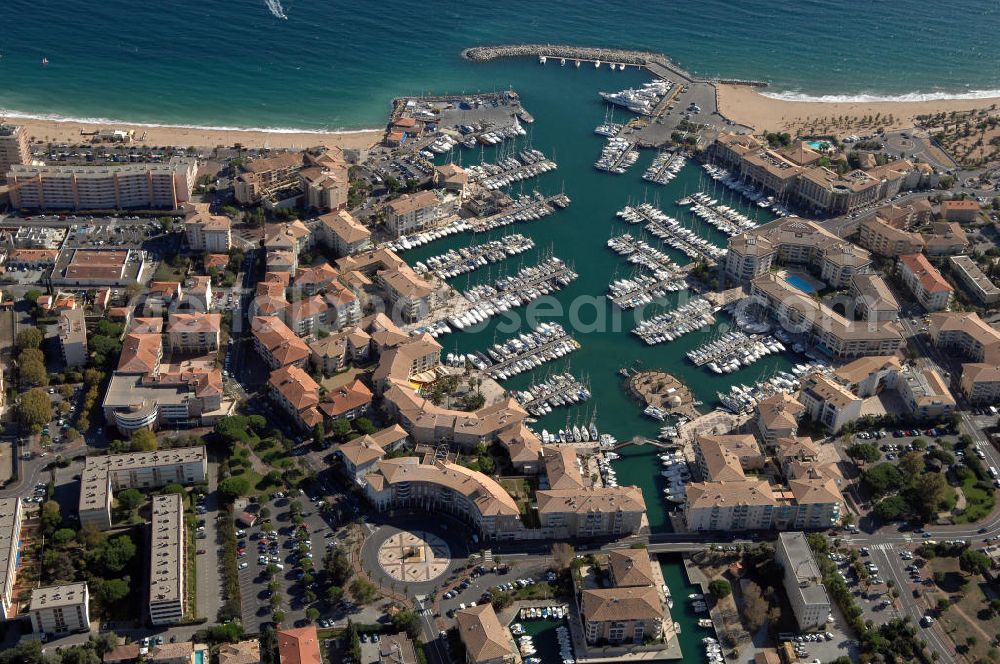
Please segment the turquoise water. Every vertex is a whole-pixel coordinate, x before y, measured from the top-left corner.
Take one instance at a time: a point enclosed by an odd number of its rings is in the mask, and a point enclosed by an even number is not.
[[[626,396],[618,368],[634,365],[668,371],[683,380],[707,409],[716,404],[716,391],[726,391],[732,383],[752,384],[766,370],[790,367],[789,358],[772,356],[730,375],[718,376],[691,364],[683,355],[732,323],[722,314],[715,329],[692,333],[674,342],[650,347],[629,332],[635,325],[637,313],[616,311],[605,297],[610,280],[632,276],[633,266],[606,247],[608,237],[627,231],[641,236],[642,226],[632,227],[616,218],[615,213],[629,202],[649,200],[722,247],[727,238],[674,202],[698,189],[764,222],[772,218],[772,213],[745,202],[707,177],[699,166],[689,163],[672,183],[663,187],[643,182],[641,174],[655,156],[647,150],[625,175],[617,176],[596,171],[593,166],[604,140],[592,133],[606,113],[596,91],[603,86],[633,86],[647,79],[638,71],[615,72],[571,67],[543,67],[532,63],[483,65],[530,73],[517,84],[525,106],[536,118],[527,140],[557,161],[558,169],[524,185],[550,194],[564,189],[573,201],[569,207],[541,220],[509,226],[482,236],[455,235],[401,254],[410,264],[453,248],[515,232],[531,235],[537,249],[449,281],[460,291],[537,262],[539,252],[550,251],[572,265],[580,276],[529,319],[525,307],[514,311],[518,318],[512,325],[510,314],[497,317],[477,331],[458,332],[438,338],[445,354],[482,350],[542,320],[558,319],[583,346],[563,359],[501,383],[507,389],[522,389],[551,371],[567,369],[590,382],[593,398],[585,404],[556,409],[533,426],[554,432],[570,423],[586,424],[594,416],[599,429],[624,441],[638,435],[655,438],[662,424],[642,415],[643,406]],[[640,485],[646,500],[650,524],[654,530],[670,529],[653,447],[626,449],[616,465],[620,483]],[[467,164],[493,160],[496,149],[456,150],[455,159]],[[663,304],[638,313],[646,317],[689,298],[688,293],[675,293]],[[650,236],[646,241],[665,250],[681,265],[689,260]]]
[[[675,604],[670,611],[673,620],[681,625],[680,641],[684,662],[707,662],[702,644],[703,637],[714,635],[714,630],[699,627],[697,623],[699,617],[708,617],[708,614],[697,615],[691,608],[691,604],[687,597],[691,593],[702,592],[698,586],[690,584],[680,555],[659,556],[659,562],[664,579],[670,589]]]
[[[793,274],[790,274],[785,277],[785,281],[796,288],[808,294],[811,294],[817,292],[817,290],[808,279],[806,279],[801,276]]]
[[[808,141],[808,145],[815,150],[824,150],[828,148],[829,144],[824,141],[817,141]]]
[[[194,664],[204,664],[204,650],[194,650]]]
[[[581,0],[572,4],[531,0],[404,3],[348,3],[341,0],[281,0],[287,21],[270,14],[264,1],[141,3],[122,0],[39,2],[14,0],[4,3],[5,29],[0,31],[0,109],[138,121],[250,127],[353,128],[381,126],[392,96],[430,91],[493,90],[543,76],[539,65],[527,70],[514,65],[484,67],[461,60],[459,50],[475,44],[534,41],[644,48],[664,51],[687,69],[702,75],[770,80],[774,92],[813,95],[915,95],[969,93],[1000,88],[1000,8],[994,0],[968,0],[959,9],[915,0],[884,1],[784,0],[677,0],[667,3],[638,3],[627,0]],[[605,85],[604,72],[587,72],[594,86]]]

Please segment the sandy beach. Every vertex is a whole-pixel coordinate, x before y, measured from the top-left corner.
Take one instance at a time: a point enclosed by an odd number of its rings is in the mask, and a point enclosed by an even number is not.
[[[354,132],[281,133],[275,132],[182,127],[176,126],[148,126],[123,123],[107,124],[95,124],[73,121],[58,121],[11,117],[9,122],[27,127],[32,140],[44,142],[76,144],[89,143],[92,136],[81,135],[81,131],[92,132],[100,129],[135,130],[135,144],[150,146],[193,146],[201,148],[229,147],[237,143],[247,147],[256,147],[302,149],[318,145],[339,146],[345,148],[368,148],[381,141],[382,131],[366,130]]]
[[[881,127],[887,129],[912,127],[916,116],[946,112],[986,109],[995,104],[1000,105],[1000,98],[961,99],[905,102],[855,102],[793,101],[771,98],[748,86],[717,85],[718,107],[723,116],[738,123],[753,127],[757,131],[787,131],[794,134],[797,130],[844,135]],[[863,121],[866,115],[871,117],[868,121]]]

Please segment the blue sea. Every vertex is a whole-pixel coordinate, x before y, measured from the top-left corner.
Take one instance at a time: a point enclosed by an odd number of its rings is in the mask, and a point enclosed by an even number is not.
[[[1000,5],[994,0],[970,0],[960,3],[931,3],[924,0],[578,0],[571,2],[508,0],[348,2],[344,0],[260,0],[141,2],[118,0],[6,0],[0,32],[0,111],[80,118],[106,118],[139,122],[274,128],[347,129],[380,126],[393,95],[427,92],[487,90],[519,85],[535,73],[520,63],[484,66],[461,60],[460,49],[477,44],[533,41],[640,48],[662,51],[698,75],[769,80],[772,93],[794,97],[861,97],[924,98],[937,95],[1000,95]]]

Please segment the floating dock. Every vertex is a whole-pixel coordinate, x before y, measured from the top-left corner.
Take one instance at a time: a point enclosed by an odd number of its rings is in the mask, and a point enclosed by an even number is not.
[[[492,363],[485,371],[491,378],[503,380],[540,366],[545,363],[561,358],[580,347],[580,343],[567,334],[562,326],[556,323],[543,323],[530,332],[521,334],[500,345],[495,345],[487,352]]]
[[[661,152],[653,161],[650,166],[642,176],[644,180],[658,184],[667,184],[674,179],[686,163],[686,158],[678,152]]]
[[[691,230],[682,226],[678,220],[667,215],[649,203],[643,203],[637,206],[627,206],[618,212],[618,216],[631,223],[645,223],[648,231],[669,245],[681,251],[693,259],[703,258],[713,265],[726,254],[726,250],[714,245],[706,239],[699,236]]]
[[[529,413],[537,417],[543,416],[552,412],[553,408],[574,405],[588,400],[591,394],[584,384],[569,372],[556,374],[537,384],[533,384],[525,390],[514,391],[513,396]]]
[[[475,233],[488,231],[518,222],[532,221],[551,215],[558,209],[567,207],[570,203],[569,197],[562,193],[546,197],[536,192],[533,196],[523,196],[516,200],[513,206],[486,217],[479,217],[466,220],[468,229]]]
[[[653,345],[677,339],[686,334],[711,325],[715,324],[714,307],[706,298],[698,297],[672,311],[661,314],[640,322],[632,331],[649,345]]]
[[[481,244],[459,249],[452,249],[440,255],[431,257],[415,263],[414,268],[419,274],[430,272],[442,279],[452,278],[478,269],[487,265],[501,261],[529,250],[535,246],[533,239],[520,234],[511,234],[504,237]]]

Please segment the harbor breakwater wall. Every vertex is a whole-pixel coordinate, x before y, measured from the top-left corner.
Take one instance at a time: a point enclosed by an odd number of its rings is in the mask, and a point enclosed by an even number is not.
[[[680,67],[664,54],[649,51],[552,44],[506,44],[508,45],[478,46],[462,50],[462,57],[475,61],[489,61],[502,58],[531,57],[541,57],[596,62],[624,64],[645,68],[657,76],[664,77],[671,74],[688,82],[711,83],[717,82],[738,85],[745,85],[757,87],[766,87],[768,82],[752,80],[730,80],[714,81],[697,79]]]

